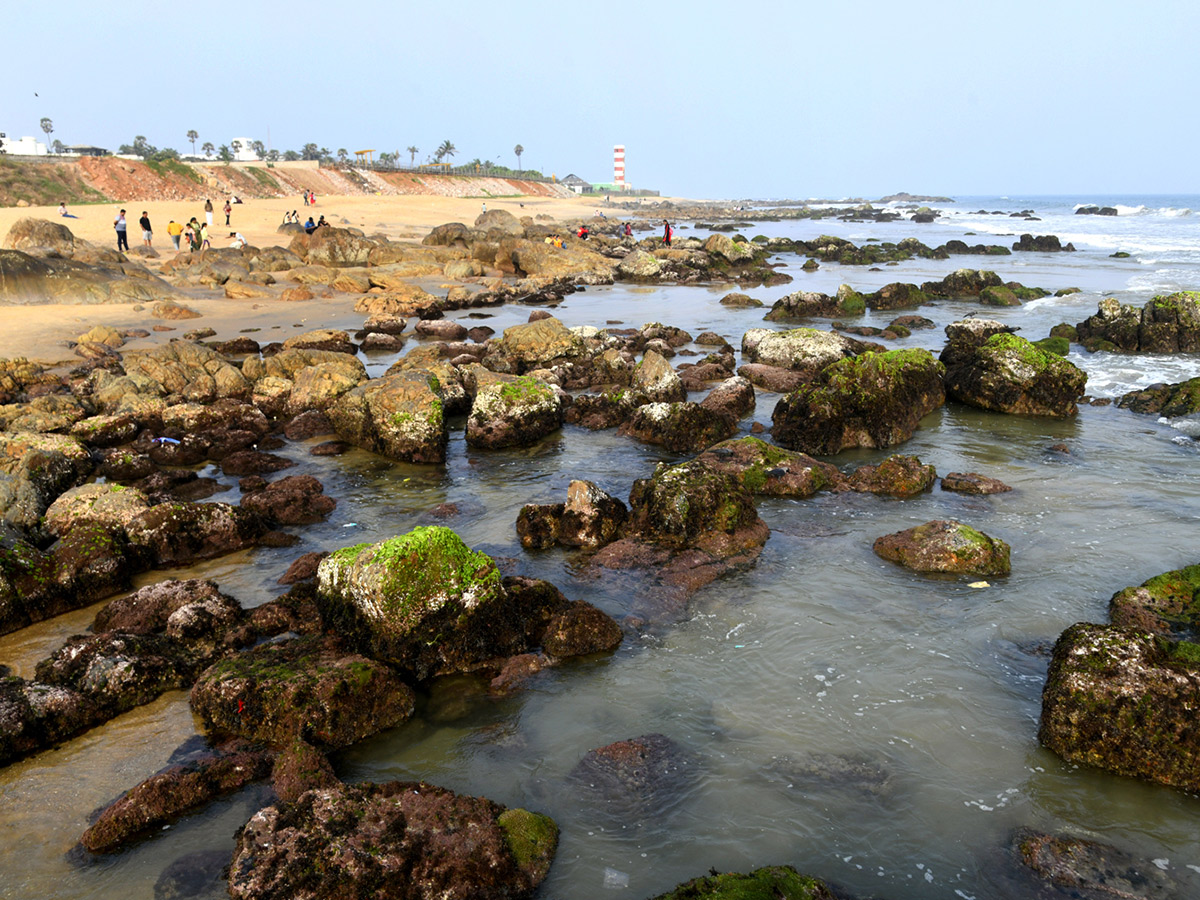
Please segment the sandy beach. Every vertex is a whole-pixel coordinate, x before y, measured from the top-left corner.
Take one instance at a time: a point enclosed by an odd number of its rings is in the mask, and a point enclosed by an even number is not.
[[[304,207],[299,196],[282,199],[250,199],[233,206],[229,228],[224,225],[224,197],[214,197],[214,247],[228,247],[230,232],[239,232],[254,246],[287,245],[292,238],[276,231],[288,211],[298,210],[302,218],[324,216],[332,225],[358,228],[369,234],[381,233],[394,240],[420,241],[434,226],[449,222],[473,223],[482,210],[483,199],[420,195],[374,196],[318,195],[316,207]],[[161,323],[129,304],[0,307],[0,358],[24,357],[45,363],[78,361],[65,344],[98,323],[116,328],[148,328]],[[175,254],[166,227],[172,219],[184,223],[193,216],[204,221],[203,203],[183,201],[134,201],[68,207],[77,218],[59,218],[57,207],[0,208],[0,235],[7,235],[14,222],[29,216],[66,224],[75,236],[105,247],[115,247],[113,221],[121,207],[126,210],[130,246],[138,246],[142,237],[137,222],[143,210],[147,211],[154,229],[153,245],[163,259],[146,261],[152,271]],[[129,349],[197,328],[213,328],[223,337],[244,328],[270,329],[279,324],[282,307],[274,303],[225,300],[217,291],[205,291],[200,319],[168,323],[176,329],[128,344]],[[505,209],[519,217],[545,215],[561,220],[587,216],[596,210],[596,198],[511,197],[487,199],[487,209]],[[288,324],[303,321],[316,328],[351,311],[356,298],[351,294],[286,305]]]

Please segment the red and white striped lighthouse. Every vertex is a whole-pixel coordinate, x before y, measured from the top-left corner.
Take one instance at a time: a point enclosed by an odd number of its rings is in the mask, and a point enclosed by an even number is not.
[[[614,182],[620,190],[625,190],[625,149],[624,145],[616,145],[614,148]]]

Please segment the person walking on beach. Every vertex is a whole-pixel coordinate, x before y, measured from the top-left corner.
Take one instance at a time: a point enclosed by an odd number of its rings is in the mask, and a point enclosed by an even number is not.
[[[200,227],[200,243],[201,249],[207,249],[211,248],[211,245],[209,237],[209,227],[207,223]]]
[[[167,232],[172,241],[175,250],[178,251],[182,248],[180,244],[182,234],[184,230],[183,226],[171,219],[167,227]]]
[[[226,226],[230,225],[230,217],[232,208],[231,204],[229,200],[227,200],[223,208],[223,211],[225,215],[225,222]]]
[[[314,207],[316,203],[315,192],[310,190],[309,193],[309,205]]]
[[[306,191],[302,193],[303,205],[308,206],[309,205],[308,192]]]
[[[125,215],[125,210],[121,209],[114,221],[114,228],[116,232],[118,252],[130,250],[127,239],[127,225]]]
[[[211,199],[206,199],[204,209],[206,217],[206,223],[210,228],[213,224],[213,212],[214,208]]]
[[[152,229],[147,210],[143,212],[139,220],[139,224],[142,229],[143,235],[143,245],[150,249],[152,242]]]
[[[664,227],[663,244],[668,247],[671,247],[671,242],[673,230],[668,221],[664,218],[663,223]]]

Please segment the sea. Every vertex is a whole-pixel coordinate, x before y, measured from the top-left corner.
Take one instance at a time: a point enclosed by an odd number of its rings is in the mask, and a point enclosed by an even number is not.
[[[545,670],[520,693],[495,699],[475,677],[443,678],[422,691],[415,718],[333,757],[345,781],[421,780],[551,815],[561,828],[560,845],[540,898],[652,897],[700,874],[786,863],[863,898],[990,900],[1034,896],[1011,845],[1023,828],[1111,844],[1175,887],[1161,896],[1200,896],[1200,797],[1064,761],[1037,743],[1041,696],[1051,646],[1075,622],[1104,622],[1114,592],[1200,560],[1200,422],[1134,414],[1111,405],[1083,405],[1066,420],[994,414],[950,403],[925,417],[912,440],[887,451],[848,451],[828,460],[846,470],[902,451],[945,472],[978,472],[1006,481],[1014,491],[982,498],[935,490],[908,501],[844,494],[758,502],[772,533],[757,564],[699,590],[681,616],[629,631],[617,653]],[[972,313],[1002,320],[1032,340],[1089,317],[1105,297],[1140,306],[1156,295],[1200,288],[1200,196],[957,196],[931,224],[793,220],[745,223],[742,234],[810,239],[825,233],[854,241],[1012,243],[1024,233],[1056,235],[1076,252],[918,259],[872,268],[831,264],[804,273],[802,256],[779,255],[792,284],[746,290],[764,309],[733,309],[719,303],[732,285],[587,287],[552,310],[567,326],[634,327],[654,321],[724,335],[735,348],[750,327],[789,328],[761,320],[773,301],[795,289],[834,293],[843,282],[865,293],[889,283],[937,280],[959,267],[986,268],[1052,295],[1005,310],[947,300],[916,310],[935,324],[888,346],[941,349],[945,325]],[[562,501],[570,480],[584,477],[622,499],[656,464],[685,458],[616,434],[568,427],[535,447],[488,452],[467,448],[457,419],[444,466],[410,466],[357,450],[337,458],[311,456],[312,439],[279,450],[321,481],[339,504],[327,522],[303,529],[293,549],[255,549],[179,571],[146,573],[139,585],[169,577],[208,577],[250,607],[282,592],[275,580],[299,554],[401,535],[449,503],[458,512],[442,522],[511,571],[551,580],[570,598],[587,600],[621,620],[646,590],[635,578],[597,574],[578,550],[523,551],[513,527],[522,504]],[[0,770],[0,897],[69,900],[181,896],[171,873],[190,862],[205,875],[186,896],[224,897],[218,866],[232,853],[235,832],[271,795],[261,786],[218,802],[111,857],[87,860],[73,849],[92,812],[163,766],[196,732],[185,694],[175,692],[57,748]],[[945,517],[961,520],[1012,545],[1012,575],[984,580],[916,575],[874,556],[871,544],[880,536]],[[570,776],[589,749],[657,732],[686,750],[685,775],[646,806],[618,809]],[[1200,356],[1091,353],[1073,345],[1069,359],[1088,373],[1088,396],[1112,400],[1133,389],[1200,376]],[[25,677],[69,635],[87,630],[97,606],[0,638],[0,661]],[[499,330],[528,319],[529,307],[515,305],[450,315]],[[741,431],[769,423],[778,395],[762,392]],[[885,326],[895,313],[869,313],[846,324]],[[1075,214],[1087,205],[1115,207],[1117,217]],[[363,357],[373,375],[382,373],[395,358]],[[349,316],[323,324],[355,330],[361,320]],[[235,479],[214,498],[238,502]],[[707,234],[681,222],[677,238]]]

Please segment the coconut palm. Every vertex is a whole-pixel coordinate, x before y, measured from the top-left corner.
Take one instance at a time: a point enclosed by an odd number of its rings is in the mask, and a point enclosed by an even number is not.
[[[186,137],[190,142],[192,144],[193,156],[195,155],[195,143],[199,136],[197,131],[194,129],[190,129],[187,133]]]
[[[522,144],[517,144],[514,148],[514,154],[516,155],[518,163],[518,171],[521,172],[521,167],[520,158],[524,151]]]
[[[203,144],[201,149],[207,157],[211,157],[216,148],[214,146],[211,142],[207,142]]]
[[[410,167],[415,166],[415,155],[419,152],[419,148],[414,145],[406,148],[406,152],[410,152]]]
[[[264,156],[266,151],[264,143],[260,140],[256,140],[251,143],[251,148],[256,155],[260,158]]]
[[[447,139],[442,142],[439,146],[435,154],[435,161],[440,162],[447,158],[452,157],[456,154],[456,148],[452,142]]]
[[[344,164],[348,161],[348,151],[344,148],[339,148],[337,152],[338,161]]]
[[[237,140],[231,141],[231,148],[234,155],[239,154],[242,148],[242,143]]]
[[[43,117],[40,121],[41,128],[45,133],[48,140],[50,135],[53,131],[53,124],[51,119],[47,117]]]

